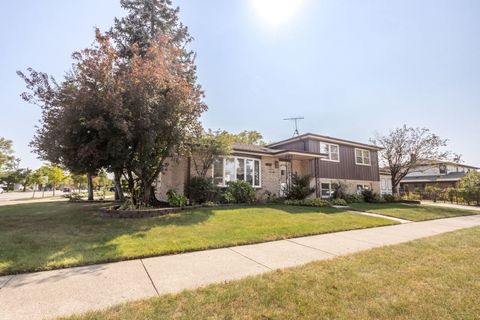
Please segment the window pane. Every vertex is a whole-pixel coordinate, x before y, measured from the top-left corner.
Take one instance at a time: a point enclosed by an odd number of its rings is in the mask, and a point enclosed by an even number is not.
[[[335,145],[331,145],[330,148],[330,159],[333,160],[338,161],[339,159],[339,147]]]
[[[225,159],[225,180],[224,182],[226,186],[229,182],[233,182],[235,179],[235,160],[232,158],[228,158],[230,159]]]
[[[330,184],[328,183],[322,183],[321,186],[321,196],[324,197],[330,197],[332,193],[331,192]]]
[[[323,153],[328,154],[329,152],[329,148],[328,144],[322,143],[320,143],[320,153]]]
[[[363,159],[361,156],[356,158],[356,163],[361,164],[363,164]]]
[[[366,150],[363,152],[364,160],[364,164],[370,164],[370,151]]]
[[[253,187],[253,182],[254,164],[254,160],[250,159],[247,159],[246,162],[246,182],[252,185]]]
[[[362,157],[362,150],[356,149],[355,151],[355,155],[357,159]]]
[[[236,175],[237,180],[245,181],[245,160],[243,159],[238,159],[237,157]]]
[[[213,173],[214,183],[217,185],[223,185],[223,158],[218,158],[214,160],[214,166]]]
[[[255,166],[254,173],[254,185],[256,186],[260,186],[260,161],[256,160],[255,162],[254,160],[254,168]]]

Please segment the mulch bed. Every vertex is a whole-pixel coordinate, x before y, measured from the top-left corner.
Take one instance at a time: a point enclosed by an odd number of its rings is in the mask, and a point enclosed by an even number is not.
[[[203,205],[191,205],[193,206],[177,207],[158,208],[135,210],[118,210],[119,206],[116,206],[100,208],[100,213],[101,217],[105,218],[128,219],[136,219],[147,218],[181,212],[182,211],[196,209],[204,207]]]

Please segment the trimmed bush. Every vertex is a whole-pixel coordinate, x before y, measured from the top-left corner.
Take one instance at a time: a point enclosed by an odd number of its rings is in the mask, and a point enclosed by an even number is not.
[[[181,207],[186,206],[190,203],[189,202],[188,198],[182,195],[178,194],[175,190],[171,189],[167,192],[167,194],[168,202],[170,206],[175,207]]]
[[[284,204],[289,205],[301,206],[318,207],[330,207],[333,205],[327,200],[316,198],[312,198],[314,199],[294,200],[286,200],[285,199]]]
[[[362,195],[354,194],[350,194],[345,196],[345,201],[346,199],[347,203],[359,203],[364,202],[364,199]]]
[[[381,201],[381,200],[380,196],[379,196],[371,190],[364,190],[362,191],[362,195],[363,197],[365,202],[372,203],[382,202]]]
[[[382,197],[385,202],[395,202],[397,200],[395,196],[390,194],[384,194]]]
[[[239,203],[237,204],[244,203],[250,204],[256,201],[256,193],[254,188],[248,183],[244,181],[238,180],[230,183],[225,191],[224,196],[226,202],[229,203]]]
[[[192,177],[188,183],[185,191],[192,203],[202,204],[206,202],[215,202],[219,201],[220,197],[220,188],[214,185],[212,179],[203,177]]]
[[[332,199],[331,202],[332,205],[341,206],[348,206],[348,204],[346,200],[339,198],[334,198],[336,199]]]

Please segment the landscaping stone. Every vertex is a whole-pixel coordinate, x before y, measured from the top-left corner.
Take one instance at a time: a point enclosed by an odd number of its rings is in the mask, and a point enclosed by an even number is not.
[[[106,218],[129,219],[136,219],[147,218],[164,215],[176,213],[187,210],[191,210],[200,208],[204,207],[201,205],[193,205],[195,206],[178,207],[160,208],[137,210],[120,210],[118,206],[101,208],[100,211],[102,217]]]

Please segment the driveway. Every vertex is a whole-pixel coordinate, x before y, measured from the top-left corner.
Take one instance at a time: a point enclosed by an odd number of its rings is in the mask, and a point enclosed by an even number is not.
[[[341,232],[249,245],[128,261],[42,272],[0,277],[0,319],[5,320],[40,319],[51,318],[105,308],[118,304],[169,293],[177,293],[181,291],[211,284],[240,279],[278,269],[302,265],[313,261],[331,259],[339,256],[388,245],[396,244],[470,227],[480,226],[480,215],[472,215],[452,218],[401,224],[390,226]]]

